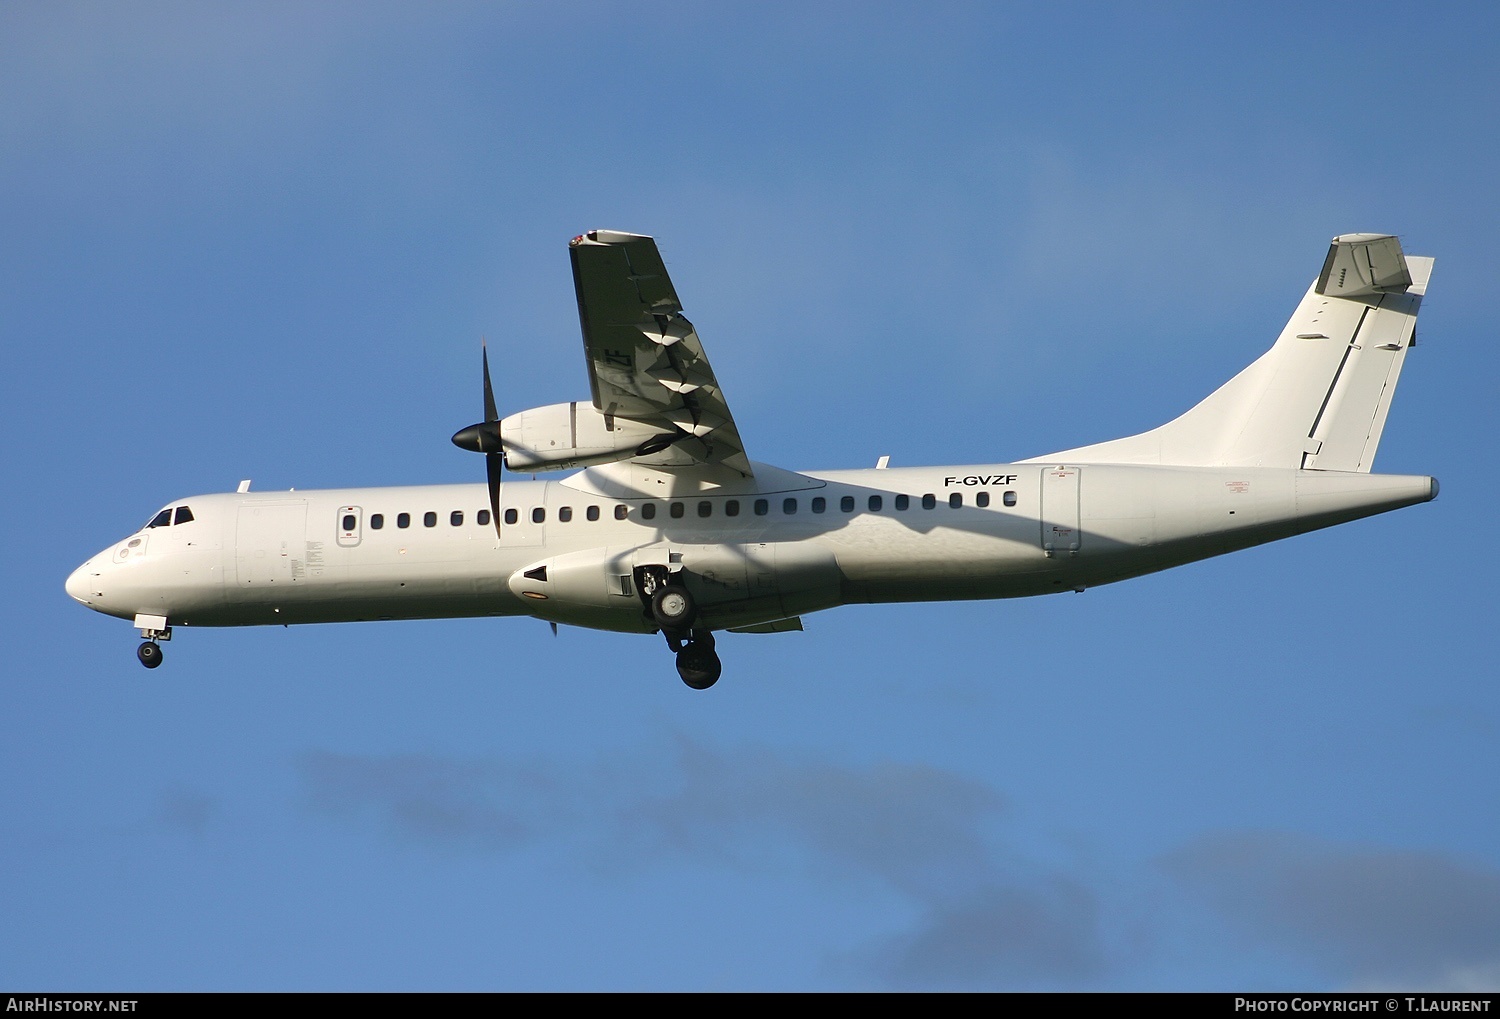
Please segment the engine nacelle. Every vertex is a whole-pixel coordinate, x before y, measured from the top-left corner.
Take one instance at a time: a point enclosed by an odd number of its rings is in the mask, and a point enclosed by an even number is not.
[[[565,469],[611,462],[660,451],[681,436],[677,433],[664,431],[659,427],[599,412],[590,402],[570,402],[535,408],[508,416],[499,423],[507,467],[514,471],[529,472]]]

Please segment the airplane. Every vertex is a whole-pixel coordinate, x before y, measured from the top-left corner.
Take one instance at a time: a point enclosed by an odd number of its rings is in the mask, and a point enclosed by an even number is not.
[[[498,416],[487,353],[482,351],[483,420],[455,433],[454,444],[485,456],[486,484],[289,491],[235,491],[174,500],[134,533],[84,562],[65,582],[66,593],[95,611],[134,621],[141,664],[156,669],[175,628],[455,617],[532,616],[550,623],[663,636],[688,687],[706,690],[722,675],[714,634],[799,631],[805,614],[848,604],[1006,598],[1085,590],[1433,499],[1439,484],[1431,477],[1372,474],[1371,469],[1434,260],[1404,254],[1395,235],[1360,233],[1333,237],[1323,267],[1271,349],[1183,415],[1140,434],[1008,463],[898,468],[792,471],[751,460],[694,326],[686,318],[653,237],[594,229],[569,244],[592,397]],[[505,476],[570,471],[555,481]]]

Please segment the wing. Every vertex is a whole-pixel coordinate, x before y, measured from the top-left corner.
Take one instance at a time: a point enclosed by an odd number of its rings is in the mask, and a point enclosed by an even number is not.
[[[636,462],[661,466],[722,465],[748,477],[753,474],[733,419],[692,324],[686,319],[653,237],[597,229],[573,239],[569,246],[594,406],[603,413],[676,430],[680,438],[663,450],[635,458]]]

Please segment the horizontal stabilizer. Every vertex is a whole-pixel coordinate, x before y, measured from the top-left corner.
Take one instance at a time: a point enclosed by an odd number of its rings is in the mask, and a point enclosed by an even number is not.
[[[1366,234],[1349,234],[1334,238],[1315,289],[1318,294],[1339,297],[1355,297],[1402,291],[1409,287],[1413,281],[1397,238],[1390,235]]]

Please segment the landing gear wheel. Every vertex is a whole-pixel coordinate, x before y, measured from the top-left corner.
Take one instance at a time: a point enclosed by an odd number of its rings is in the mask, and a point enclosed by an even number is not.
[[[158,644],[153,641],[146,641],[139,646],[137,654],[142,665],[149,669],[155,669],[162,663],[163,654]]]
[[[685,588],[674,584],[668,584],[657,588],[651,599],[651,611],[656,622],[664,631],[686,630],[691,624],[696,615],[696,607],[690,594]]]
[[[680,676],[685,684],[694,690],[704,690],[712,686],[721,676],[722,664],[711,642],[698,642],[694,641],[677,654],[676,665]]]

